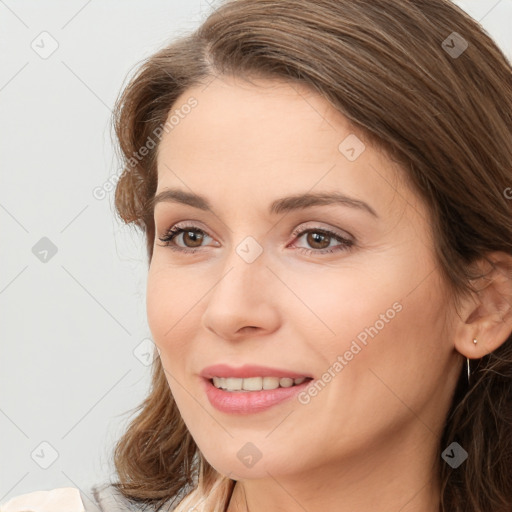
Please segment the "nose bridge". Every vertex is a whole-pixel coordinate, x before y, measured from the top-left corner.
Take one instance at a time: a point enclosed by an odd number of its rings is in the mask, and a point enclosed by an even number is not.
[[[264,294],[266,286],[268,285],[268,275],[272,275],[267,266],[268,261],[263,253],[263,249],[260,244],[254,241],[249,241],[245,239],[234,247],[226,259],[222,274],[223,276],[213,290],[210,300],[216,299],[229,300],[235,300],[238,304],[254,302],[255,303],[265,300]]]
[[[275,277],[267,267],[268,261],[262,248],[258,242],[250,237],[246,237],[239,244],[234,246],[226,260],[219,278],[207,298],[207,304],[203,314],[203,323],[209,329],[226,338],[247,326],[262,328],[266,330],[274,328],[278,318],[278,311],[277,296],[271,282]]]

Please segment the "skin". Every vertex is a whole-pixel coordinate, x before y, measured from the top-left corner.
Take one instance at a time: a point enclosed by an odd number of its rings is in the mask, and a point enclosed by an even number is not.
[[[434,256],[429,213],[417,194],[403,183],[400,169],[352,127],[322,97],[296,85],[259,79],[253,84],[223,75],[206,87],[189,88],[175,103],[177,108],[193,96],[199,104],[162,138],[158,149],[158,193],[172,187],[203,195],[211,202],[215,214],[180,203],[162,202],[155,206],[156,239],[147,282],[147,319],[172,392],[184,420],[203,455],[218,472],[237,480],[229,511],[349,511],[414,512],[437,511],[439,500],[438,468],[442,461],[438,441],[464,357],[480,357],[505,339],[506,330],[496,331],[476,348],[471,341],[493,325],[482,309],[479,322],[465,323],[477,307],[474,299],[464,303],[461,317],[452,308]],[[373,326],[396,302],[402,308],[366,344],[307,405],[291,400],[256,414],[236,415],[217,411],[208,403],[198,372],[214,363],[269,365],[311,374],[319,379],[366,327]],[[297,193],[338,191],[368,203],[379,216],[340,204],[323,205],[277,215],[268,214],[268,206],[276,199]],[[175,247],[199,249],[193,255],[174,251],[160,240],[175,224],[192,224],[204,232],[202,245],[184,233],[171,242]],[[291,236],[295,229],[329,229],[354,241],[353,247],[328,254],[318,253],[323,247],[340,248],[340,242],[331,236],[323,245],[307,234]],[[367,146],[355,161],[349,161],[338,149],[339,143],[353,133]],[[235,250],[248,235],[257,240],[263,251],[253,263],[246,263]],[[263,454],[253,467],[245,467],[236,454],[249,441]],[[312,249],[308,255],[298,248]]]

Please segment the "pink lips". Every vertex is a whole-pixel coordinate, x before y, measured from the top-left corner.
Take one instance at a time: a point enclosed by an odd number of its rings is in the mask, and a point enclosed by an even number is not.
[[[221,412],[235,414],[250,414],[260,412],[291,398],[303,390],[312,382],[312,376],[281,369],[249,365],[235,368],[222,364],[205,367],[200,374],[202,378],[205,392],[211,405]],[[308,377],[305,381],[300,384],[285,388],[280,387],[272,390],[250,391],[228,391],[216,388],[212,381],[212,377],[233,377],[238,378],[261,377],[267,376],[296,379],[295,378]]]

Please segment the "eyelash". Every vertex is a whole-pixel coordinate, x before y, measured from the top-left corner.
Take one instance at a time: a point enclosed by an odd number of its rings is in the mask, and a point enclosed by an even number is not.
[[[327,229],[321,228],[311,228],[303,230],[295,230],[291,235],[298,238],[309,232],[319,233],[335,239],[341,243],[341,245],[334,248],[316,249],[312,249],[301,247],[296,248],[303,254],[310,255],[311,253],[320,254],[332,253],[349,250],[353,247],[354,243],[353,241],[342,237],[336,233]],[[180,233],[191,231],[209,236],[206,232],[192,225],[188,225],[184,226],[174,226],[168,230],[163,238],[158,238],[164,243],[163,247],[168,247],[172,250],[191,254],[197,252],[200,248],[185,248],[172,245],[170,244]]]

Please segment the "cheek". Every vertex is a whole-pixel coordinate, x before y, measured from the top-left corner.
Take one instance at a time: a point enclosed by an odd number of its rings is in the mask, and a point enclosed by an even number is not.
[[[421,410],[430,399],[442,377],[451,348],[444,329],[443,302],[440,292],[441,285],[434,272],[415,289],[415,283],[420,280],[412,275],[402,275],[376,282],[370,287],[360,283],[355,287],[351,302],[339,308],[337,317],[333,315],[334,329],[338,335],[326,348],[332,365],[338,355],[342,355],[345,362],[332,397],[333,402],[351,403],[359,413],[354,416],[362,418],[369,409],[386,411],[380,418],[376,412],[372,420],[373,426],[383,425],[392,417],[399,419],[410,414],[404,403],[413,410]]]
[[[195,310],[190,308],[198,301],[191,300],[192,290],[181,288],[181,284],[173,278],[180,274],[171,270],[161,271],[155,266],[151,268],[148,275],[146,299],[146,308],[148,323],[153,339],[160,351],[160,360],[171,392],[185,422],[193,425],[197,420],[195,414],[190,415],[194,408],[193,402],[189,394],[183,387],[186,381],[191,349],[189,340],[191,336],[190,328],[191,320]]]
[[[332,268],[322,274],[318,273],[295,279],[292,286],[298,297],[302,298],[309,311],[295,301],[295,309],[301,311],[301,328],[307,335],[303,337],[318,361],[325,366],[325,371],[333,367],[339,356],[343,356],[342,368],[337,364],[337,375],[343,373],[344,377],[335,381],[345,380],[339,392],[365,402],[372,394],[371,389],[378,393],[379,386],[384,386],[377,377],[382,376],[392,387],[403,391],[414,400],[415,393],[424,394],[417,388],[425,385],[425,379],[435,382],[435,372],[425,375],[429,366],[447,357],[450,346],[447,342],[444,327],[442,284],[437,272],[430,273],[433,267],[425,261],[420,267],[416,258],[411,266],[411,258],[400,259],[396,253],[389,261],[381,257],[379,264],[346,267],[337,271]],[[293,317],[294,306],[290,301],[288,312]],[[444,368],[437,363],[436,368]],[[389,394],[384,387],[382,391]]]
[[[384,436],[416,418],[411,411],[424,411],[433,396],[440,391],[435,387],[442,381],[443,359],[448,357],[449,345],[443,337],[442,300],[439,294],[441,287],[434,274],[428,278],[411,294],[411,276],[402,275],[402,279],[389,274],[378,281],[346,278],[335,282],[317,280],[316,290],[323,290],[310,305],[335,334],[324,328],[323,335],[308,339],[310,361],[323,362],[316,369],[326,373],[316,376],[326,384],[318,384],[318,395],[312,396],[302,412],[305,422],[315,417],[316,430],[325,432],[332,443],[333,451],[338,453],[366,446],[379,432]],[[301,291],[308,291],[306,285]]]
[[[350,349],[352,340],[358,340],[362,346],[378,333],[386,331],[392,323],[399,323],[403,308],[400,301],[403,296],[403,284],[394,274],[395,268],[377,268],[373,265],[370,271],[361,265],[350,265],[339,269],[327,268],[314,273],[310,272],[286,276],[282,277],[296,294],[280,304],[287,308],[283,316],[293,320],[293,327],[305,333],[303,337],[327,362]]]
[[[183,273],[167,269],[161,271],[156,265],[151,267],[148,276],[146,295],[146,309],[148,324],[152,334],[153,340],[160,350],[162,361],[166,368],[178,367],[177,362],[185,356],[186,340],[190,334],[191,318],[195,315],[201,295],[199,289],[196,297],[192,287],[184,287],[179,280]],[[172,358],[168,357],[172,352]]]

